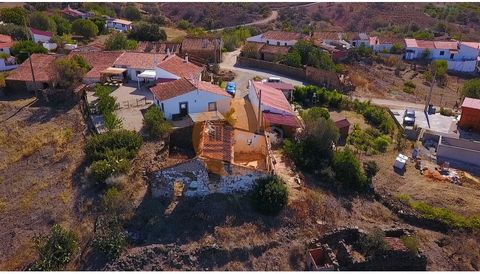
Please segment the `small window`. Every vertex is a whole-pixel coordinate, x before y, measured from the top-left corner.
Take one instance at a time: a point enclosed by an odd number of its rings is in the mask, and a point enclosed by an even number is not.
[[[287,43],[286,43],[283,45],[287,46]]]
[[[165,104],[161,103],[161,109],[163,113],[164,111],[164,105]]]
[[[208,105],[208,111],[216,111],[217,109],[216,102],[209,102]]]
[[[269,44],[269,40],[267,40],[267,44]]]
[[[442,56],[444,56],[445,52],[446,51],[440,51],[439,55]]]
[[[450,59],[453,59],[454,57],[454,53],[451,53],[450,55]]]
[[[277,42],[277,46],[280,46],[280,42],[278,40]]]

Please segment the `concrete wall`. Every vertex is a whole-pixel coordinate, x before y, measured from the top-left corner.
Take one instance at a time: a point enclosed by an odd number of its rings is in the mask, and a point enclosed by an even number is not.
[[[33,35],[33,39],[35,43],[44,42],[49,42],[51,38],[52,37],[42,35],[34,34]]]
[[[14,69],[18,67],[18,65],[16,64],[12,65],[8,65],[5,63],[5,59],[0,59],[0,71],[5,71]]]
[[[208,111],[208,103],[212,102],[216,102],[222,100],[229,99],[228,95],[223,96],[209,92],[204,91],[200,90],[194,90],[194,91],[162,101],[155,98],[155,102],[157,106],[161,107],[162,102],[164,108],[163,110],[167,119],[172,119],[172,115],[180,113],[179,104],[181,102],[188,102],[188,113],[196,113]]]
[[[460,169],[468,169],[470,165],[475,167],[480,168],[480,143],[468,140],[462,139],[457,139],[449,137],[441,136],[437,149],[437,160],[439,163],[445,161],[450,162],[451,165],[455,167],[456,166]],[[461,165],[465,163],[465,166]]]
[[[477,62],[476,60],[471,60],[473,61],[447,61],[448,63],[448,70],[452,71],[465,72],[473,72],[476,70]]]
[[[254,36],[247,38],[248,43],[249,42],[255,42],[268,44],[273,45],[288,46],[292,46],[296,44],[297,40],[283,40],[267,39],[263,37],[263,33],[259,35]]]

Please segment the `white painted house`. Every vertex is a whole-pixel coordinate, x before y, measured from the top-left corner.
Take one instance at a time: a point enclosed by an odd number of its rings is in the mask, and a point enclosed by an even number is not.
[[[30,28],[30,31],[34,42],[37,43],[47,43],[51,40],[52,36],[53,36],[51,32]]]
[[[370,47],[370,37],[365,33],[355,33],[353,37],[351,39],[351,43],[352,47],[358,48],[362,46],[362,45],[365,47]]]
[[[374,36],[376,37],[370,37],[370,47],[372,47],[373,51],[376,52],[390,52],[391,48],[395,45],[399,45],[402,49],[405,48],[405,40],[401,38],[391,37],[378,37]]]
[[[405,39],[406,50],[405,57],[406,60],[412,60],[424,58],[434,60],[446,60],[448,63],[448,69],[452,71],[463,72],[474,72],[477,66],[480,50],[480,43],[472,42],[446,41],[433,41],[410,39]]]
[[[217,111],[217,101],[231,100],[231,96],[223,89],[216,85],[201,81],[192,81],[182,77],[178,79],[171,81],[156,84],[155,86],[150,88],[150,90],[154,97],[154,102],[162,111],[165,115],[166,119],[170,120],[176,117],[182,117],[187,115],[190,113],[197,113],[209,111]]]
[[[247,38],[247,42],[254,42],[280,46],[292,46],[296,44],[302,37],[300,33],[281,31],[273,30],[265,33],[254,36]]]
[[[116,30],[121,32],[125,32],[131,30],[133,26],[133,23],[130,21],[122,19],[110,18],[108,18],[106,24],[107,28]]]

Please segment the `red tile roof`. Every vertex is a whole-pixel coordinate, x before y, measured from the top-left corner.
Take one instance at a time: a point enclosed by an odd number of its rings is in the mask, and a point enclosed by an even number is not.
[[[197,153],[199,156],[210,159],[220,160],[228,163],[232,162],[232,150],[234,133],[233,128],[223,121],[211,121],[207,122],[204,122],[201,128],[200,138]]]
[[[284,112],[294,115],[295,114],[288,101],[285,97],[282,91],[275,88],[269,86],[263,83],[253,81],[253,86],[257,94],[258,98],[261,90],[261,104],[272,107]]]
[[[176,80],[160,83],[150,88],[150,91],[155,95],[156,99],[161,100],[165,100],[179,96],[190,92],[196,89],[194,85],[191,82],[184,78],[181,78]]]
[[[30,29],[33,34],[46,36],[51,37],[52,37],[52,33],[47,31],[39,30],[34,28],[30,28]]]
[[[301,126],[300,121],[299,123],[298,118],[294,115],[285,115],[268,112],[264,112],[263,115],[264,120],[271,125],[283,125],[292,127],[296,128],[300,128]]]
[[[379,44],[398,44],[404,46],[405,46],[405,39],[396,37],[377,37]]]
[[[204,68],[191,63],[192,62],[187,62],[183,59],[174,54],[159,63],[158,67],[159,67],[177,76],[191,79],[192,77],[196,78],[202,72]]]
[[[217,43],[217,49],[220,49],[221,45],[221,40],[217,39],[205,38],[196,38],[186,37],[182,42],[182,51],[185,52],[191,51],[206,50],[215,50],[215,43]]]
[[[121,55],[124,52],[116,51],[72,51],[68,56],[78,55],[82,56],[89,64],[93,68],[88,72],[86,73],[85,78],[100,78],[100,72],[112,66],[115,62]]]
[[[314,32],[312,36],[313,40],[320,42],[320,43],[324,41],[325,40],[341,40],[342,36],[342,33],[340,32]]]
[[[55,76],[55,64],[56,56],[52,55],[44,54],[32,54],[31,56],[32,64],[36,81],[41,82],[50,82],[54,80]],[[29,81],[33,81],[29,58],[9,74],[6,80]]]
[[[12,46],[14,44],[11,36],[2,34],[0,34],[0,48],[8,48]]]
[[[462,108],[470,108],[480,110],[480,99],[477,99],[466,97],[463,102],[462,104]]]
[[[148,53],[140,52],[125,52],[115,61],[114,65],[118,67],[124,67],[142,69],[155,69],[155,62],[159,63],[167,57],[167,55],[163,54]]]
[[[262,35],[265,39],[281,40],[285,41],[296,40],[300,39],[302,36],[301,34],[294,32],[281,31],[275,30],[270,30],[272,31],[268,31]]]
[[[70,8],[70,6],[67,7],[62,10],[62,14],[63,13],[72,17],[81,17],[86,14],[84,14],[84,13],[78,10]]]
[[[213,93],[224,96],[230,96],[224,89],[217,85],[212,84],[208,82],[202,81],[201,80],[198,84],[198,88],[201,90],[207,91]]]
[[[294,85],[289,83],[281,82],[265,82],[264,84],[277,89],[282,90],[292,90],[294,89]]]
[[[340,128],[348,127],[351,125],[347,118],[341,114],[337,112],[331,112],[330,114],[330,118],[340,130]]]
[[[434,45],[436,49],[442,49],[457,50],[458,48],[458,42],[456,41],[434,41]]]
[[[266,44],[264,44],[264,45],[260,50],[261,53],[267,53],[271,54],[280,55],[287,54],[290,47],[285,46],[281,46]]]
[[[440,49],[457,50],[458,48],[458,42],[456,41],[436,41],[426,40],[408,39],[404,39],[406,47],[413,47],[427,49]]]
[[[159,42],[153,41],[140,41],[136,50],[135,51],[139,52],[156,53],[160,53],[167,54],[167,49],[170,49],[170,53],[179,53],[181,45],[180,43]]]

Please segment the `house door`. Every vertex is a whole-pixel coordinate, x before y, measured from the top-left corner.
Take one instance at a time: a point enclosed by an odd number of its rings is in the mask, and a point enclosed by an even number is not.
[[[188,115],[188,102],[180,102],[179,105],[179,110],[181,111],[179,111],[181,116],[185,116]]]

